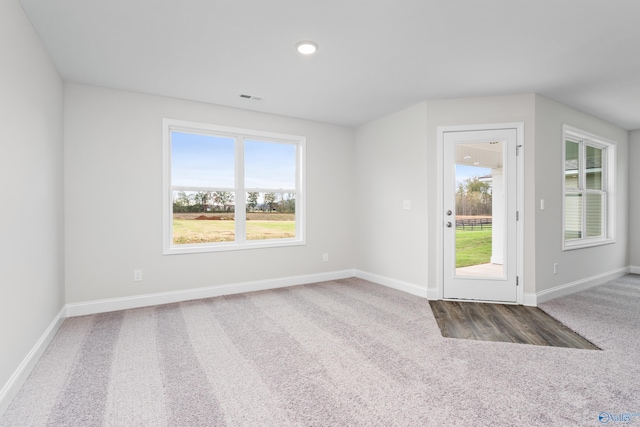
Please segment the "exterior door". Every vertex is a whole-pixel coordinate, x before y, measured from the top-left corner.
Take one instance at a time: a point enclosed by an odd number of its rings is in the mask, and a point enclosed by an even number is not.
[[[487,130],[443,132],[443,204],[444,208],[443,255],[443,298],[448,299],[459,299],[498,302],[516,302],[517,298],[517,194],[517,164],[516,159],[518,142],[516,129]]]

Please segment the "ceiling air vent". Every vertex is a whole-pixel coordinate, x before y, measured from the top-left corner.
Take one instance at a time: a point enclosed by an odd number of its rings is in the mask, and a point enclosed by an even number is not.
[[[264,98],[257,96],[250,95],[244,94],[240,94],[240,97],[246,99],[248,99],[256,101],[260,101]]]

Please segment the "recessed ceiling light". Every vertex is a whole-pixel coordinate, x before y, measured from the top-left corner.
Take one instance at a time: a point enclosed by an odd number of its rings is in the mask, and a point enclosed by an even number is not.
[[[318,48],[318,44],[312,41],[300,41],[295,45],[298,52],[304,55],[310,55],[316,52]]]

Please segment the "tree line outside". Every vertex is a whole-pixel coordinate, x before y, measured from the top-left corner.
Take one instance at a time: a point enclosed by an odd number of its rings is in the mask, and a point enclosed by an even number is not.
[[[462,216],[492,216],[492,194],[490,182],[481,181],[479,177],[472,177],[457,183],[456,196],[456,214]]]
[[[235,212],[235,193],[225,191],[203,192],[190,192],[181,191],[174,193],[173,206],[173,213],[178,213]],[[254,192],[248,192],[246,202],[246,212],[264,212],[295,213],[295,195],[288,193],[280,193],[270,192],[266,193]],[[260,201],[262,195],[262,201]]]

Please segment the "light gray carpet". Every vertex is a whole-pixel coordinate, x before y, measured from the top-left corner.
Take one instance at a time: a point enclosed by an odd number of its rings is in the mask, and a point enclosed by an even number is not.
[[[630,275],[603,286],[544,304],[542,308],[602,348],[598,351],[442,338],[427,300],[357,279],[353,279],[67,319],[1,421],[1,426],[164,426],[296,426],[599,425],[598,417],[603,414],[640,413],[640,276]],[[640,426],[640,416],[631,420]]]

